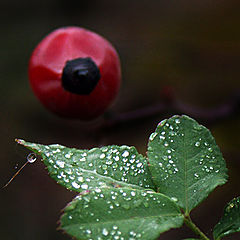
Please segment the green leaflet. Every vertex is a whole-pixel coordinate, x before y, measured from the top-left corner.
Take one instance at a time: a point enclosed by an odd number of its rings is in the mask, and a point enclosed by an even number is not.
[[[71,235],[79,239],[97,239],[124,239],[133,240],[137,239],[152,240],[157,238],[159,234],[172,228],[180,227],[183,223],[183,216],[176,204],[167,197],[161,194],[142,190],[133,189],[133,190],[124,188],[120,189],[108,189],[96,189],[82,195],[77,196],[65,209],[62,217],[61,218],[61,228]]]
[[[203,200],[216,186],[224,184],[227,180],[227,171],[225,162],[219,149],[210,131],[203,126],[198,124],[196,121],[186,116],[173,116],[172,118],[162,121],[158,126],[155,132],[150,135],[148,147],[148,155],[150,166],[150,170],[152,174],[155,185],[157,186],[160,192],[176,200],[177,203],[187,214]]]
[[[233,233],[240,232],[240,197],[237,197],[232,200],[225,206],[224,210],[224,214],[223,216],[217,225],[215,226],[213,231],[214,239],[219,239],[223,237]]]
[[[81,150],[73,148],[68,148],[57,144],[49,145],[45,145],[26,142],[23,140],[17,140],[18,142],[41,156],[45,165],[47,166],[50,176],[60,184],[68,189],[80,192],[96,188],[111,187],[147,188],[155,189],[155,188],[152,182],[151,176],[148,169],[146,158],[137,152],[136,147],[120,146],[108,146],[100,148],[94,148],[90,150]]]

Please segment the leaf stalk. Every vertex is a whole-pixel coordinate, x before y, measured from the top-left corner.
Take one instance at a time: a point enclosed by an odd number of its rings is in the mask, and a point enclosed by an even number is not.
[[[191,216],[185,216],[184,221],[186,225],[187,226],[197,235],[199,236],[201,240],[210,240],[197,226],[193,223],[190,217]]]

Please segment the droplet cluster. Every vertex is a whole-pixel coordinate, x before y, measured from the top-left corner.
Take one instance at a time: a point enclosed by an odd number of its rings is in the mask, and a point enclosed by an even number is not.
[[[101,152],[100,157],[102,159],[101,163],[97,167],[97,173],[98,173],[104,176],[108,176],[118,181],[138,185],[142,187],[149,188],[151,183],[151,182],[148,176],[147,163],[146,159],[142,155],[138,154],[134,147],[123,146],[119,147],[114,146],[105,147],[101,148]]]
[[[238,214],[238,213],[240,209],[240,197],[236,198],[235,198],[230,201],[225,208],[225,215],[228,216],[230,212],[231,213],[234,214]],[[239,216],[238,219],[240,222]]]
[[[167,197],[150,191],[137,190],[133,190],[125,188],[119,189],[102,189],[98,188],[85,194],[77,196],[73,202],[65,208],[65,213],[62,218],[63,227],[70,225],[77,227],[77,231],[81,233],[76,237],[92,239],[141,239],[147,231],[152,231],[151,229],[139,227],[141,220],[143,225],[156,223],[156,229],[159,227],[157,222],[165,221],[167,222],[170,218],[174,222],[173,216],[180,217],[180,213],[177,207],[171,203]]]
[[[176,140],[179,136],[178,129],[180,128],[177,125],[181,123],[180,119],[175,119],[175,124],[171,124],[166,120],[162,121],[158,126],[155,132],[151,134],[149,139],[148,154],[149,158],[153,161],[155,168],[157,164],[157,173],[163,181],[167,180],[171,175],[176,175],[179,171],[177,160],[177,154],[175,153],[176,149],[175,150],[176,143],[175,145]],[[181,133],[179,137],[184,137]]]
[[[81,192],[82,191],[98,187],[102,188],[105,187],[122,187],[131,185],[135,188],[153,188],[152,181],[148,171],[147,162],[146,158],[139,154],[134,147],[122,146],[108,146],[100,148],[94,148],[90,150],[84,150],[72,149],[56,144],[54,145],[47,146],[41,151],[44,157],[44,161],[47,166],[50,173],[57,181],[59,183],[63,185],[69,189]]]
[[[226,182],[226,171],[225,162],[217,145],[209,130],[204,127],[191,118],[184,116],[175,116],[167,120],[162,121],[158,126],[155,132],[150,135],[148,149],[148,154],[150,165],[150,169],[154,177],[155,184],[159,186],[160,191],[166,194],[171,191],[170,196],[184,198],[200,199],[199,197],[203,191],[209,192],[212,185],[210,179],[215,179],[221,183]]]

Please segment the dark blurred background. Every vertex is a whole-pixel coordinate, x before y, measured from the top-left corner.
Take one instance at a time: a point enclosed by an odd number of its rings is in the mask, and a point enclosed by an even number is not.
[[[28,152],[13,142],[16,137],[45,144],[56,143],[79,148],[89,148],[105,144],[120,144],[135,145],[141,153],[145,154],[148,136],[155,128],[158,122],[163,119],[162,115],[144,120],[137,124],[133,123],[101,132],[94,130],[98,122],[84,123],[74,120],[61,119],[53,115],[43,108],[30,89],[27,73],[28,61],[34,47],[44,36],[56,28],[71,25],[84,27],[103,35],[117,48],[122,62],[123,84],[118,98],[111,110],[117,114],[158,103],[161,99],[162,89],[166,86],[173,87],[177,99],[197,107],[213,108],[223,103],[240,89],[240,27],[239,1],[223,0],[203,0],[199,1],[189,0],[182,1],[126,0],[117,1],[103,0],[74,1],[68,0],[51,0],[31,1],[1,0],[0,5],[0,22],[1,26],[0,49],[0,69],[1,73],[0,102],[0,141],[1,149],[0,184],[4,185],[15,172],[16,165],[20,166],[25,162]],[[43,164],[39,161],[26,167],[23,171],[7,188],[0,190],[0,239],[9,240],[58,240],[71,239],[56,229],[61,210],[74,195],[55,183],[47,174]],[[240,118],[236,117],[215,123],[210,128],[225,157],[229,171],[229,182],[212,193],[206,201],[193,211],[193,219],[208,235],[220,217],[224,205],[234,197],[240,195],[239,183],[240,159]],[[172,230],[162,235],[161,240],[180,240],[194,235],[184,227],[182,230]],[[225,239],[240,239],[238,234]]]

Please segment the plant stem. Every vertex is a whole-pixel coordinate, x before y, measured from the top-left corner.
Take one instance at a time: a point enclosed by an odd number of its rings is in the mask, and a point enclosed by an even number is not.
[[[210,240],[197,226],[193,223],[190,217],[191,216],[186,216],[184,220],[186,225],[195,233],[199,236],[201,240]]]
[[[105,118],[104,127],[115,127],[116,125],[120,125],[126,123],[133,122],[134,124],[138,121],[152,117],[159,116],[166,117],[170,115],[177,114],[186,114],[196,119],[202,123],[206,125],[212,125],[218,122],[223,120],[232,118],[240,114],[239,108],[240,104],[240,93],[234,94],[225,102],[215,107],[207,109],[205,108],[201,108],[187,104],[178,99],[174,98],[169,101],[163,101],[155,105],[146,107],[139,109],[123,113],[120,113],[115,115],[111,115]]]

